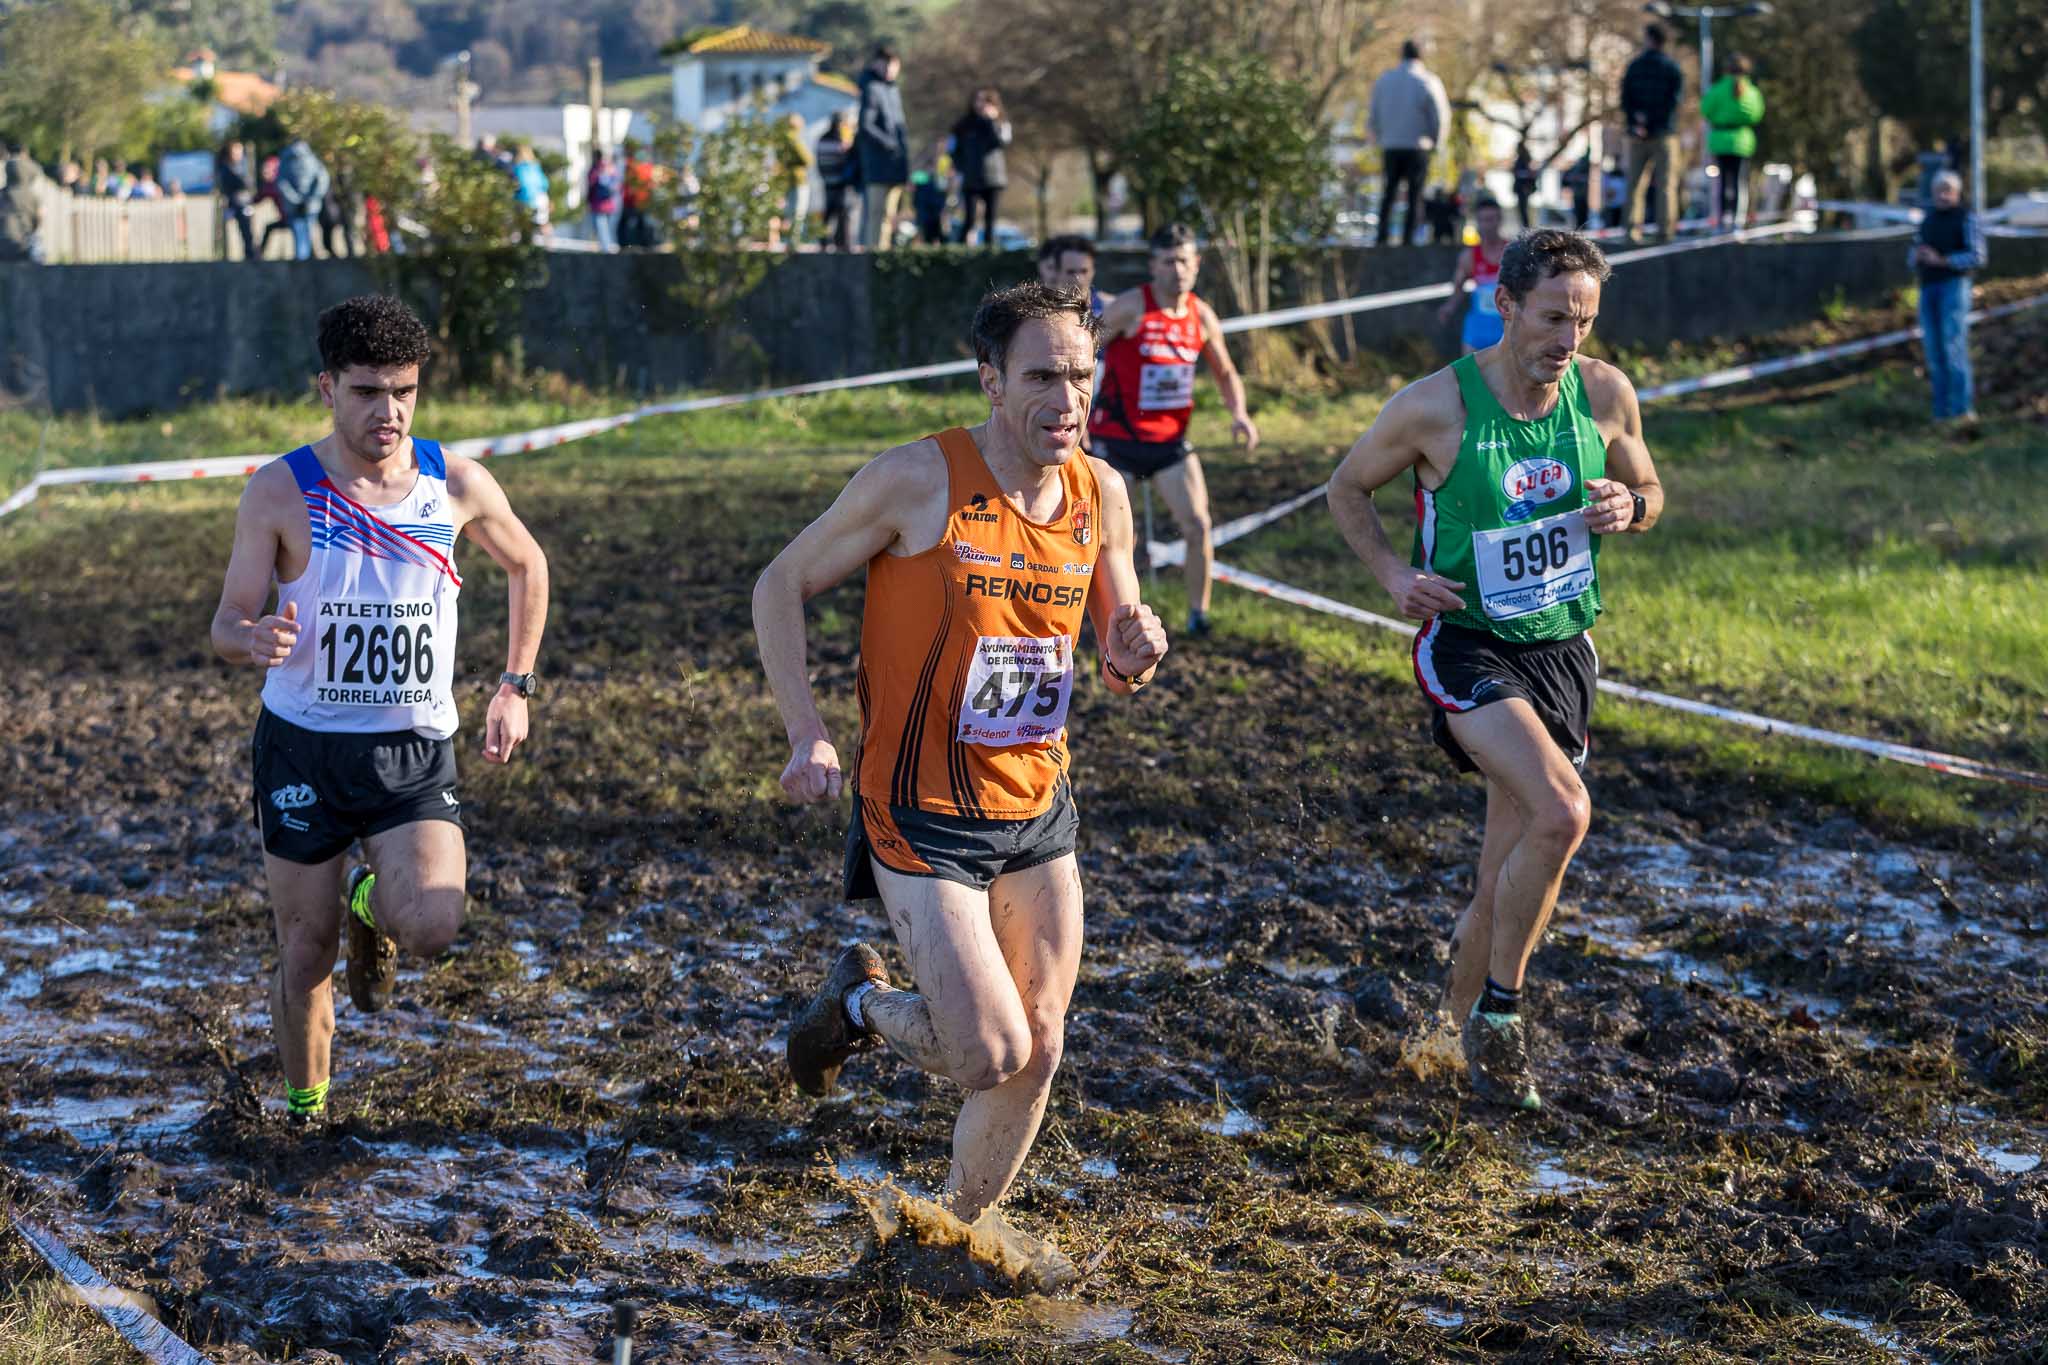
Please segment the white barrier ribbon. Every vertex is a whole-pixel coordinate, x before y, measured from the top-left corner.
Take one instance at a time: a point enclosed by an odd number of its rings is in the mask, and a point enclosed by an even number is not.
[[[651,418],[700,412],[773,400],[972,374],[977,366],[970,358],[859,375],[646,405],[628,412],[491,437],[462,439],[443,443],[449,454],[478,459],[539,450],[598,435]],[[271,454],[58,469],[40,473],[0,505],[0,519],[33,501],[43,488],[65,484],[161,482],[196,478],[246,476],[283,455]],[[1241,316],[1224,321],[1221,331],[1236,333],[1388,308],[1448,297],[1453,291],[1447,282],[1355,298]],[[1615,265],[1747,241],[1798,229],[1790,222],[1617,253],[1608,258]]]
[[[19,1234],[57,1274],[75,1299],[91,1308],[136,1349],[150,1365],[208,1365],[208,1360],[137,1303],[134,1297],[115,1286],[44,1227],[16,1216],[12,1221]]]

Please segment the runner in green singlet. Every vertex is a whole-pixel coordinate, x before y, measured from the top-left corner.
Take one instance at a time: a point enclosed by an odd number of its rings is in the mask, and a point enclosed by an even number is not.
[[[1464,1023],[1463,1045],[1473,1087],[1483,1098],[1525,1109],[1540,1108],[1520,1005],[1526,966],[1554,908],[1564,872],[1588,829],[1591,806],[1581,777],[1599,661],[1588,633],[1602,609],[1597,562],[1605,537],[1652,528],[1665,500],[1643,437],[1636,391],[1618,368],[1577,353],[1592,328],[1609,268],[1597,245],[1583,235],[1548,229],[1525,233],[1506,250],[1499,271],[1502,341],[1452,363],[1396,394],[1331,479],[1328,503],[1348,542],[1406,615],[1424,623],[1413,645],[1416,677],[1431,707],[1434,736],[1461,771],[1478,771],[1487,782],[1486,824],[1475,892],[1454,933],[1442,1007]],[[1419,526],[1412,555],[1404,559],[1390,544],[1371,495],[1404,473],[1412,473]]]

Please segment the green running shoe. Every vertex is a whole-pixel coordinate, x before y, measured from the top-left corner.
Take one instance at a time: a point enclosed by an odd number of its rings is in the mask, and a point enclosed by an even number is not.
[[[1466,1021],[1463,1037],[1469,1080],[1476,1095],[1487,1102],[1530,1112],[1539,1111],[1543,1106],[1529,1067],[1528,1028],[1522,1014],[1484,1014],[1476,1001]]]

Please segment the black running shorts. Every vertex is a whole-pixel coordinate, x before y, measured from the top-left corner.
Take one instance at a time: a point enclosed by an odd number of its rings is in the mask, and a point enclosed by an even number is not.
[[[1462,772],[1479,770],[1451,733],[1447,717],[1518,696],[1530,705],[1573,766],[1583,768],[1590,747],[1589,726],[1598,673],[1598,657],[1587,633],[1562,641],[1514,642],[1477,630],[1447,624],[1435,618],[1414,638],[1413,659],[1417,680],[1432,707],[1432,737]]]
[[[1185,438],[1167,442],[1148,442],[1116,439],[1098,436],[1091,438],[1090,451],[1127,476],[1141,480],[1148,479],[1185,460],[1191,453],[1191,447]]]
[[[266,709],[260,711],[252,743],[255,817],[268,854],[308,865],[323,863],[345,852],[352,842],[410,823],[437,819],[461,825],[453,740],[427,738],[410,731],[364,734],[311,731],[287,722]]]
[[[1079,818],[1067,782],[1061,779],[1052,806],[1039,817],[1006,820],[949,816],[857,798],[846,841],[844,895],[849,901],[880,898],[871,860],[903,875],[939,878],[985,891],[999,875],[1026,870],[1065,856],[1075,849]]]

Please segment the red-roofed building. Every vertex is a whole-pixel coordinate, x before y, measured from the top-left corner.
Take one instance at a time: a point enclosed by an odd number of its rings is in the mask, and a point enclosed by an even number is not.
[[[674,118],[706,132],[731,120],[759,109],[774,118],[801,113],[814,139],[834,112],[858,105],[858,88],[850,80],[817,70],[831,48],[815,40],[737,25],[694,30],[662,48],[672,64]]]

